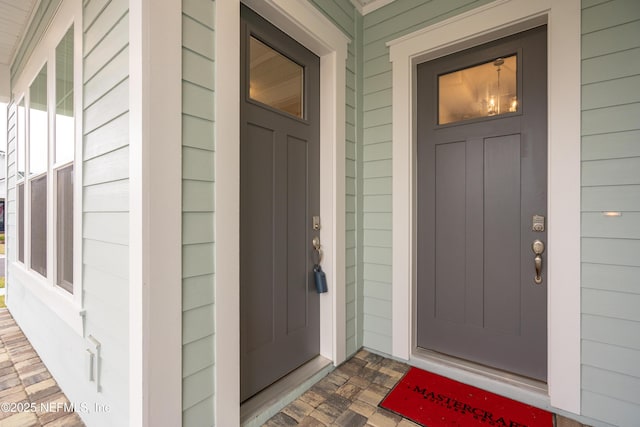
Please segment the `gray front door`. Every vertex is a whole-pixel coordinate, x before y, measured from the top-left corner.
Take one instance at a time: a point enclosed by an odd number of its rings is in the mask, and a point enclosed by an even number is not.
[[[319,354],[319,298],[312,280],[312,239],[318,233],[312,230],[312,217],[319,214],[319,58],[243,5],[241,15],[241,89],[240,196],[241,400],[245,400]]]
[[[546,27],[542,26],[504,39],[418,65],[417,230],[417,342],[420,347],[544,381],[547,374],[547,288],[545,264],[549,248],[542,254],[541,283],[536,283],[535,255],[531,247],[535,239],[546,243],[546,231],[534,231],[533,216],[546,217],[547,162],[546,83]]]

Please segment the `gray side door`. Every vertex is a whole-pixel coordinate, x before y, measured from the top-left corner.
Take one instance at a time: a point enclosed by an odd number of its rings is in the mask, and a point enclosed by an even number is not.
[[[319,354],[319,298],[312,280],[312,240],[315,233],[312,229],[312,216],[319,215],[319,58],[243,5],[241,15],[241,100],[240,185],[241,395],[243,401]]]
[[[546,381],[547,369],[547,286],[543,261],[540,285],[536,282],[532,242],[537,239],[546,243],[546,232],[533,231],[533,216],[546,216],[547,169],[546,27],[540,27],[504,39],[418,65],[418,154],[417,189],[418,193],[417,296],[417,346],[522,375]],[[464,81],[455,71],[486,63],[491,73],[500,67],[503,92],[508,79],[505,57],[517,64],[514,82],[518,98],[502,99],[503,113],[477,117],[461,115],[454,118],[444,116],[445,102],[439,104],[439,97],[447,96],[444,89],[445,79]],[[494,87],[483,87],[469,95],[489,112],[496,100],[487,101]],[[456,99],[450,101],[453,106],[466,95],[459,89]],[[513,111],[509,111],[507,102],[512,102]],[[542,255],[544,262],[550,249]]]

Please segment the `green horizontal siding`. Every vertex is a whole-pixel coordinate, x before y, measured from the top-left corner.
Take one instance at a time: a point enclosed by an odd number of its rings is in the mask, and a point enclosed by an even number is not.
[[[91,0],[84,5],[83,34],[83,192],[87,197],[83,202],[83,261],[84,279],[83,286],[84,306],[87,313],[85,323],[86,335],[92,335],[102,343],[102,375],[105,379],[105,398],[124,410],[119,419],[125,421],[128,417],[128,379],[127,375],[129,336],[128,312],[129,230],[129,184],[128,112],[129,108],[128,17],[128,2],[124,0],[99,1]]]
[[[214,303],[215,276],[214,271],[214,176],[215,156],[214,133],[214,31],[215,5],[212,0],[183,0],[182,9],[182,237],[182,312],[182,333],[183,423],[184,427],[214,425],[214,348],[215,344]]]
[[[98,72],[117,56],[117,54],[128,46],[128,38],[129,16],[126,12],[103,37],[98,45],[100,48],[94,48],[91,52],[85,51],[83,68],[84,72],[84,79],[86,85]],[[104,90],[110,87],[103,87]]]
[[[640,358],[640,289],[637,278],[640,273],[640,136],[640,2],[629,0],[616,0],[604,2],[582,0],[582,297],[582,415],[617,425],[636,425],[640,416],[640,370],[637,363]],[[612,217],[602,215],[606,211],[618,211],[622,216]]]
[[[640,140],[640,130],[632,130],[605,134],[584,136],[582,139],[582,161],[602,159],[609,159],[635,157],[640,157],[640,145],[636,142]],[[631,87],[626,89],[631,93],[638,92],[640,85],[640,78],[637,82],[638,87]],[[601,98],[603,95],[597,94],[593,98]],[[640,98],[636,101],[640,103]]]

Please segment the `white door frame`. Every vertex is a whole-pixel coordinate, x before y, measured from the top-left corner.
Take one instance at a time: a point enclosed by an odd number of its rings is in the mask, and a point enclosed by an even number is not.
[[[551,405],[576,414],[580,413],[580,101],[580,1],[528,0],[498,0],[389,42],[393,76],[393,181],[393,289],[392,294],[393,356],[408,360],[416,347],[414,330],[415,302],[415,226],[416,112],[414,95],[417,64],[529,28],[534,24],[546,22],[548,26],[548,241],[551,250],[548,255],[548,389]]]
[[[330,289],[320,297],[320,353],[337,365],[346,359],[345,252],[345,146],[346,62],[349,39],[307,0],[245,0],[245,4],[320,57],[320,210],[322,225],[320,236],[324,252],[323,268],[326,272]],[[239,187],[240,61],[239,53],[240,27],[240,0],[216,1],[215,28],[215,91],[216,95],[215,118],[216,163],[215,168],[216,195],[215,212],[216,249],[215,258],[216,275],[215,288],[215,366],[214,409],[216,426],[238,426],[240,418],[240,390],[239,243]]]

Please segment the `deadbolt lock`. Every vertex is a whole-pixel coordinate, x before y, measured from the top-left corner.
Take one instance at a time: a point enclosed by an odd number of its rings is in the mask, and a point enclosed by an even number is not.
[[[539,240],[535,240],[532,244],[532,249],[535,255],[541,255],[544,251],[545,247],[543,242]]]
[[[321,227],[320,222],[320,216],[313,216],[312,219],[312,228],[315,232],[316,231],[320,230]]]

